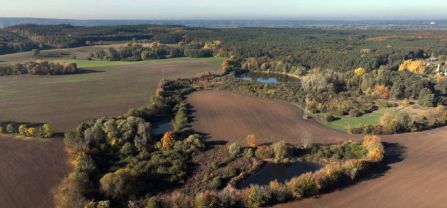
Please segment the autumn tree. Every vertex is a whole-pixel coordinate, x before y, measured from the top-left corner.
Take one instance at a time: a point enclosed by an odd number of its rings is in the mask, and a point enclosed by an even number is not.
[[[382,97],[383,98],[388,98],[390,93],[390,92],[389,88],[384,85],[376,85],[373,90],[373,95]]]
[[[355,68],[354,72],[356,75],[360,77],[361,76],[365,74],[366,72],[366,70],[362,67],[360,67],[356,69]]]
[[[248,136],[247,134],[246,141],[247,146],[251,147],[255,147],[257,146],[256,135],[254,134],[249,134]]]
[[[42,127],[41,132],[42,130],[43,138],[48,138],[53,136],[54,135],[54,131],[53,127],[49,124],[44,124]]]
[[[425,62],[422,60],[407,60],[400,64],[399,67],[399,71],[408,71],[412,73],[421,75],[422,74],[425,72],[426,66]]]
[[[162,141],[162,148],[165,149],[169,149],[174,143],[173,139],[174,133],[175,132],[170,131],[166,132],[163,136]]]

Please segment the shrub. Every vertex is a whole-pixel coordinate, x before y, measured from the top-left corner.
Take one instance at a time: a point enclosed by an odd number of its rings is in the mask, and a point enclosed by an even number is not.
[[[310,196],[316,194],[318,191],[318,187],[315,179],[312,173],[306,173],[302,175],[294,178],[292,178],[288,183],[287,181],[287,186],[295,198],[300,198]]]
[[[210,166],[211,168],[211,170],[217,170],[220,166],[218,162],[214,161],[213,161]]]
[[[110,173],[105,174],[100,180],[100,188],[102,192],[106,195],[110,197],[117,198],[126,195],[131,195],[132,193],[132,187],[133,189],[135,184],[132,183],[133,179],[133,171],[129,169],[118,169],[117,171]]]
[[[244,148],[243,155],[245,158],[252,158],[254,156],[254,152],[252,148],[246,148],[245,150]]]
[[[434,94],[431,90],[427,88],[423,88],[419,93],[418,104],[422,106],[429,107],[433,107],[435,99],[435,95]]]
[[[16,132],[16,128],[14,123],[9,123],[8,125],[7,123],[6,129],[6,133],[11,134],[17,133]]]
[[[227,167],[223,169],[223,177],[226,178],[230,178],[234,177],[237,173],[237,170],[233,167]]]
[[[275,154],[275,153],[272,147],[270,146],[259,146],[256,150],[255,152],[255,156],[258,158],[263,159],[273,158]]]
[[[241,149],[240,145],[236,143],[232,143],[230,146],[229,144],[228,151],[231,158],[235,158],[240,154],[241,150]]]
[[[26,125],[23,124],[19,126],[19,134],[23,136],[27,136],[27,129]]]
[[[269,186],[272,196],[272,198],[278,202],[282,202],[288,200],[290,197],[291,199],[291,194],[284,183],[280,183],[276,180],[269,182]]]
[[[53,136],[54,135],[54,131],[53,127],[49,124],[44,124],[41,128],[43,129],[41,130],[43,133],[43,138],[49,138]]]
[[[275,155],[275,159],[277,160],[281,160],[286,158],[289,154],[290,153],[290,149],[288,145],[283,141],[278,141],[280,142],[275,142],[272,146],[274,150]]]
[[[366,157],[369,161],[378,162],[382,160],[384,156],[384,148],[382,143],[380,137],[374,136],[365,136],[362,144],[363,146],[368,152]]]
[[[197,208],[217,208],[219,204],[218,202],[218,198],[215,193],[208,192],[205,192],[197,194],[194,201],[194,206]]]
[[[32,127],[30,129],[29,127],[26,131],[26,136],[31,137],[36,137],[37,133],[37,132],[36,128]]]
[[[331,122],[337,120],[337,117],[334,116],[330,114],[322,114],[320,117],[320,119],[326,122]]]
[[[259,186],[257,185],[253,185],[255,186],[251,186],[247,191],[246,207],[251,208],[258,208],[262,206],[267,204],[271,197],[271,194],[268,188]]]
[[[217,176],[213,178],[211,182],[211,185],[213,189],[218,189],[222,186],[222,182],[220,177],[218,176]]]
[[[358,109],[351,109],[348,114],[349,114],[350,117],[358,117],[362,115]]]
[[[144,208],[158,208],[161,206],[158,203],[157,198],[153,196],[154,197],[149,198],[149,200],[147,200],[146,205]]]
[[[224,189],[217,194],[219,201],[219,208],[228,208],[239,207],[238,205],[237,207],[239,200],[240,200],[238,195],[236,195],[234,191]]]

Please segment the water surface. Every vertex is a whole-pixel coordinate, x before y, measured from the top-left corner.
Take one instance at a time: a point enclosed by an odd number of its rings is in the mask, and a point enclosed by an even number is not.
[[[268,185],[272,181],[277,180],[280,182],[286,182],[292,178],[308,172],[313,172],[320,169],[322,167],[318,164],[314,163],[304,163],[299,162],[295,163],[268,163],[255,173],[250,176],[241,182],[238,186],[238,188],[245,188],[251,185]]]

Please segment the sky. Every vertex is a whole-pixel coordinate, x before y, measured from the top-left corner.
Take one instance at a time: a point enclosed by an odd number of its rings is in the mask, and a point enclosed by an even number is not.
[[[447,0],[329,0],[2,0],[0,7],[0,17],[29,17],[52,18],[81,19],[206,19],[342,19],[349,20],[372,19],[447,19]]]

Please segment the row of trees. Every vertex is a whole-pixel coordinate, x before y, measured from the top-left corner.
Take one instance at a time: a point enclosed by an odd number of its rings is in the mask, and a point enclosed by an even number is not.
[[[131,43],[127,46],[116,49],[111,47],[112,48],[98,50],[93,56],[98,59],[112,61],[139,61],[153,59],[160,59],[182,57],[192,57],[196,58],[205,57],[212,57],[214,52],[210,49],[203,48],[203,46],[197,48],[193,45],[186,44],[186,45],[181,44],[178,46],[172,47],[164,45],[158,43],[154,43],[146,47],[139,44]]]
[[[38,75],[55,75],[74,74],[82,72],[77,67],[77,63],[66,63],[62,64],[45,61],[38,61],[36,62],[30,62],[22,64],[8,65],[0,65],[0,76],[17,75],[25,74]]]
[[[28,137],[51,138],[54,134],[54,130],[52,126],[49,124],[28,124],[12,122],[0,122],[0,133],[11,134],[16,134],[27,137]]]

